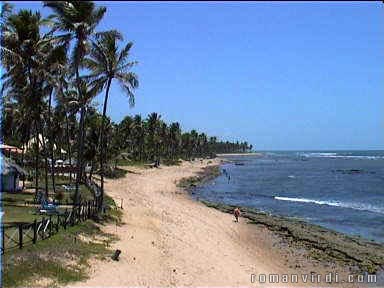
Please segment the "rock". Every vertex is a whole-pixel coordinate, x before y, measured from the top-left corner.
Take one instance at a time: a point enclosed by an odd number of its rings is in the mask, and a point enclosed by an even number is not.
[[[112,260],[117,261],[119,261],[119,255],[121,254],[121,250],[117,249],[112,257]]]

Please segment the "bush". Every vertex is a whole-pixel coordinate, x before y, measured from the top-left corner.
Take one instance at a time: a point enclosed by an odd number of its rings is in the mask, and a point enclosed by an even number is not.
[[[61,201],[63,200],[65,196],[63,191],[57,191],[55,197],[56,200]]]
[[[104,174],[106,178],[113,178],[111,179],[121,178],[125,176],[127,172],[127,171],[123,169],[117,168],[116,168],[109,167],[105,169],[105,174]]]
[[[162,164],[167,166],[180,165],[182,161],[181,162],[178,158],[177,160],[171,159],[164,159],[162,162]]]

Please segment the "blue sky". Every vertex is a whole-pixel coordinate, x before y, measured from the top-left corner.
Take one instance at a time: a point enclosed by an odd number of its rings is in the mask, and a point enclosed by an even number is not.
[[[151,112],[159,112],[166,121],[179,121],[185,130],[196,129],[226,140],[246,140],[254,145],[255,150],[384,149],[384,4],[377,2],[351,2],[201,2],[96,2],[107,7],[107,12],[98,30],[116,28],[124,34],[125,40],[133,41],[132,59],[140,62],[134,70],[140,77],[140,87],[136,92],[136,106],[130,110],[127,100],[118,86],[112,88],[108,112],[114,121],[119,121],[126,115],[139,113],[144,116]],[[40,2],[19,2],[14,6],[34,9],[42,6]],[[44,15],[50,12],[49,8],[44,8]]]

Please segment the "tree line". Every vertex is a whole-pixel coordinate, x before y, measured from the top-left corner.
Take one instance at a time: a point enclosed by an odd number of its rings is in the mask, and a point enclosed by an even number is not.
[[[39,189],[39,174],[45,177],[46,192],[48,192],[48,177],[52,178],[52,187],[55,192],[55,159],[62,159],[64,150],[66,159],[77,168],[75,177],[75,203],[80,201],[79,185],[85,181],[85,165],[91,165],[91,174],[97,172],[100,176],[101,191],[104,192],[104,179],[106,172],[116,160],[145,161],[187,159],[198,157],[212,156],[216,153],[243,152],[251,150],[252,146],[245,142],[224,142],[196,131],[182,132],[179,122],[166,124],[157,113],[152,113],[143,119],[140,115],[127,116],[119,123],[114,123],[107,114],[111,86],[118,84],[127,98],[127,107],[135,104],[134,92],[139,86],[138,75],[133,71],[138,62],[130,59],[130,52],[133,46],[131,41],[126,42],[119,30],[97,31],[98,25],[106,13],[105,7],[95,5],[93,1],[43,1],[43,6],[53,12],[47,17],[43,17],[40,12],[24,9],[17,11],[8,3],[3,3],[1,14],[1,63],[4,69],[1,86],[3,114],[1,124],[3,143],[24,147],[31,144],[24,157],[33,164],[35,192]],[[96,107],[95,99],[100,93],[104,96],[101,114]]]

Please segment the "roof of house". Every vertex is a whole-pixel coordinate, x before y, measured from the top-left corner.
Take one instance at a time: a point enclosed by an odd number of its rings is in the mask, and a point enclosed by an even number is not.
[[[19,147],[4,144],[0,144],[0,149],[3,150],[19,153],[22,153],[22,149],[18,148]]]
[[[27,173],[27,172],[13,161],[8,158],[4,157],[5,156],[0,156],[1,160],[1,175],[7,175],[13,172],[13,173],[16,172],[20,174],[26,175]]]

